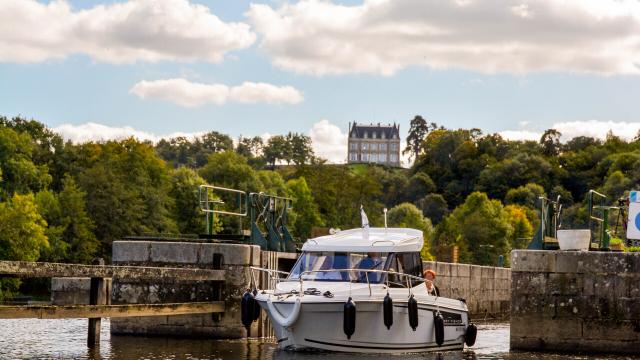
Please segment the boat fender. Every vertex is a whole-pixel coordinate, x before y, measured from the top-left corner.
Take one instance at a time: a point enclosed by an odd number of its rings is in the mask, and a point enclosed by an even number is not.
[[[259,316],[260,316],[261,308],[258,301],[257,302],[256,297],[258,293],[257,289],[254,288],[253,293],[254,299],[253,304],[254,302],[252,321],[254,321],[258,320]]]
[[[351,297],[349,297],[347,301],[344,305],[344,309],[343,328],[344,332],[349,340],[355,331],[356,321],[356,306]]]
[[[389,330],[393,323],[393,302],[392,298],[388,295],[390,294],[388,292],[383,301],[383,314],[384,324],[387,328]]]
[[[465,334],[465,342],[468,346],[472,346],[475,344],[477,333],[477,328],[475,324],[471,323],[467,326],[467,328]]]
[[[301,307],[301,302],[299,296],[295,302],[293,306],[291,313],[286,317],[283,316],[273,304],[271,298],[268,299],[267,304],[270,314],[273,320],[281,326],[287,328],[288,328],[295,324],[299,316]]]
[[[417,329],[418,325],[418,304],[412,293],[408,301],[408,314],[410,327],[415,331]]]
[[[250,326],[253,321],[253,313],[255,300],[253,295],[248,289],[243,295],[241,301],[241,321],[244,327],[248,330]]]
[[[434,315],[434,321],[435,337],[436,343],[439,347],[443,344],[444,340],[444,320],[442,316],[439,311]]]

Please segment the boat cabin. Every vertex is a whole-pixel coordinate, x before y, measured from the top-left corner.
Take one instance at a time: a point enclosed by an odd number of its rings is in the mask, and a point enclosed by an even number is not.
[[[363,228],[343,231],[330,235],[308,240],[303,246],[301,255],[289,274],[288,280],[293,280],[316,281],[326,281],[349,282],[377,284],[384,283],[392,287],[413,287],[422,283],[416,279],[399,276],[393,274],[406,274],[422,278],[422,261],[420,257],[420,251],[423,245],[423,236],[421,231],[412,229],[400,228]]]

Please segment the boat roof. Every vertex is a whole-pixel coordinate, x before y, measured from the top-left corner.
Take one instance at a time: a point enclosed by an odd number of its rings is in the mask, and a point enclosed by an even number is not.
[[[334,234],[315,238],[307,240],[301,249],[304,251],[326,251],[349,252],[419,252],[423,246],[423,233],[419,230],[407,228],[359,228],[341,231]]]

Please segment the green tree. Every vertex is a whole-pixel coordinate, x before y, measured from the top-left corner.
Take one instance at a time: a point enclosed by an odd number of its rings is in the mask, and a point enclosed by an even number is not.
[[[316,226],[323,226],[323,222],[311,191],[304,177],[289,180],[286,184],[287,193],[293,200],[293,213],[292,215],[294,234],[302,240],[306,240],[311,234],[312,228]]]
[[[463,261],[467,261],[475,264],[490,265],[495,265],[500,254],[508,261],[509,252],[511,248],[510,243],[513,233],[508,214],[499,200],[490,200],[485,193],[475,192],[468,196],[464,203],[455,209],[436,229],[436,245],[458,245],[460,249],[460,257]]]
[[[448,206],[446,201],[441,194],[436,194],[432,193],[427,195],[423,198],[418,201],[417,207],[421,209],[425,217],[429,218],[435,225],[439,224],[442,220],[449,212]]]
[[[41,214],[48,224],[46,231],[50,246],[42,253],[41,258],[46,261],[57,262],[88,263],[93,259],[99,250],[100,244],[93,233],[94,225],[86,210],[85,203],[85,193],[79,188],[71,177],[65,177],[62,182],[62,191],[56,194],[48,190],[41,191],[36,196],[36,203]]]
[[[543,187],[537,184],[533,183],[528,183],[528,184],[514,188],[508,190],[505,199],[505,204],[515,204],[525,206],[532,208],[538,208],[540,203],[539,202],[539,198],[545,196],[545,192]]]
[[[521,249],[525,248],[531,240],[533,235],[533,227],[527,215],[528,209],[525,207],[518,205],[507,205],[504,209],[506,213],[513,231],[510,238],[510,244],[512,249]]]
[[[288,142],[286,137],[281,135],[277,135],[270,137],[263,149],[263,153],[266,161],[269,164],[273,167],[275,167],[276,163],[280,161],[286,161],[287,163],[291,163],[291,156],[292,150],[290,146],[290,142]]]
[[[407,144],[404,150],[403,149],[403,154],[410,154],[410,159],[415,159],[422,153],[423,149],[423,143],[430,129],[436,129],[437,127],[436,123],[431,123],[431,127],[423,117],[417,114],[410,122],[410,127],[407,138],[406,137]]]
[[[46,222],[41,216],[38,211],[33,194],[24,195],[14,194],[10,200],[5,202],[0,203],[0,259],[7,260],[35,261],[39,258],[41,250],[45,249],[49,247],[48,240],[45,234]]]
[[[9,127],[3,126],[0,122],[0,171],[3,176],[3,180],[0,184],[0,199],[3,198],[2,193],[4,193],[4,198],[8,198],[15,193],[26,193],[42,189],[48,186],[52,180],[46,165],[35,165],[32,160],[33,146],[32,141],[29,135],[25,133],[19,133]]]
[[[303,164],[310,163],[314,156],[314,154],[310,137],[302,134],[290,132],[287,136],[286,139],[288,143],[288,147],[290,150],[290,161],[297,165],[301,165]],[[288,164],[289,163],[289,159],[286,159]]]
[[[205,214],[200,210],[199,197],[199,186],[205,184],[205,180],[200,177],[195,170],[184,167],[180,167],[171,173],[171,188],[169,194],[174,200],[173,215],[180,233],[185,234],[195,234],[204,233],[205,229]]]
[[[433,234],[433,227],[430,220],[424,217],[421,210],[411,203],[402,203],[390,209],[387,214],[389,227],[410,228],[420,230],[423,232],[424,245],[421,251],[421,255],[424,260],[432,260],[433,258],[430,252],[430,241]]]
[[[95,234],[102,244],[99,255],[109,258],[111,251],[111,242],[125,236],[155,233],[176,233],[177,227],[171,215],[174,200],[169,196],[170,186],[169,169],[164,161],[157,156],[151,144],[139,142],[131,138],[120,141],[110,141],[103,144],[94,144],[90,143],[82,145],[82,151],[85,163],[78,175],[78,184],[86,194],[87,210],[95,226]]]

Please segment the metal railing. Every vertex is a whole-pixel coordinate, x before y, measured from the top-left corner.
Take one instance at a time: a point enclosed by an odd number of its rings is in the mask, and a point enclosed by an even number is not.
[[[276,285],[281,282],[299,282],[300,286],[299,296],[304,296],[304,281],[318,281],[318,279],[304,279],[304,275],[310,275],[316,273],[342,273],[347,272],[350,278],[341,282],[358,283],[364,283],[360,281],[363,273],[369,290],[369,295],[372,296],[371,283],[369,276],[370,273],[384,274],[387,275],[384,282],[376,282],[373,284],[386,284],[387,288],[392,284],[407,288],[409,292],[409,297],[412,293],[412,288],[418,286],[426,280],[422,277],[418,277],[413,275],[386,270],[377,270],[355,269],[354,268],[346,269],[311,270],[301,272],[297,278],[293,279],[288,278],[290,273],[282,271],[253,267],[249,267],[252,272],[251,278],[256,288],[258,283],[255,278],[254,271],[263,272],[267,273],[271,281],[275,281]],[[396,276],[404,278],[405,283],[389,281],[389,276]],[[281,278],[279,274],[286,274],[287,278]],[[416,285],[412,285],[412,280],[419,283]],[[359,275],[353,276],[357,279],[351,279],[354,273]],[[271,274],[276,274],[275,276]]]

